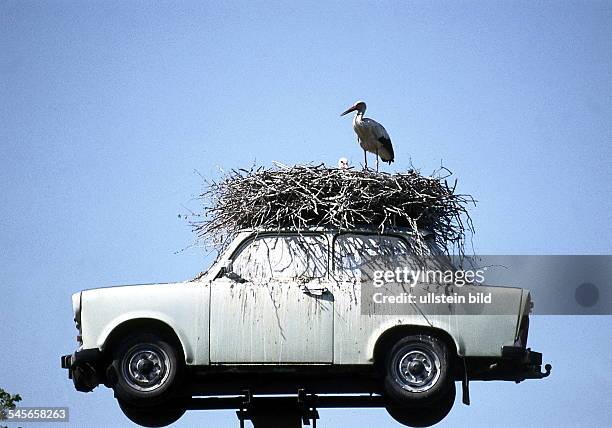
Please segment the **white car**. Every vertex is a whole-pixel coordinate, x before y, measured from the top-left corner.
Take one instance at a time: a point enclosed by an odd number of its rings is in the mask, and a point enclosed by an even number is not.
[[[88,392],[101,383],[113,389],[123,411],[132,420],[144,426],[163,426],[176,420],[189,408],[215,408],[215,404],[197,405],[193,397],[281,394],[306,393],[308,397],[322,396],[308,408],[325,406],[324,394],[369,393],[398,421],[408,426],[428,426],[446,417],[455,400],[455,381],[462,381],[465,403],[469,403],[468,380],[521,380],[548,376],[550,367],[541,372],[542,356],[526,347],[531,301],[528,289],[465,285],[460,292],[477,291],[493,295],[495,304],[478,305],[477,313],[471,313],[452,303],[436,306],[436,312],[426,312],[420,304],[387,305],[382,313],[369,297],[398,284],[373,287],[375,272],[392,271],[414,262],[413,235],[400,228],[381,233],[375,230],[361,229],[340,232],[329,229],[304,230],[241,231],[208,271],[193,280],[179,283],[124,286],[86,290],[72,295],[74,317],[79,334],[79,350],[62,358],[62,367],[68,370],[77,390]],[[442,289],[443,285],[419,284],[410,290],[416,295]],[[218,408],[245,407],[234,402],[221,403]]]

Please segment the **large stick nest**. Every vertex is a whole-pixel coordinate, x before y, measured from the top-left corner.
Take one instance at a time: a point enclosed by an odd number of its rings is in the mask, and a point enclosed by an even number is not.
[[[418,242],[423,243],[419,231],[426,230],[432,232],[438,245],[448,253],[457,251],[462,254],[467,233],[475,231],[466,207],[475,200],[469,195],[455,193],[456,181],[450,187],[447,181],[451,174],[445,167],[431,176],[424,176],[414,170],[392,174],[367,170],[330,168],[323,165],[305,165],[287,166],[277,163],[272,168],[256,167],[233,170],[218,181],[206,181],[204,190],[200,197],[204,205],[204,211],[199,220],[191,223],[198,237],[218,248],[223,248],[239,229],[272,229],[291,228],[299,230],[315,226],[324,226],[345,230],[357,227],[374,227],[381,232],[394,227],[407,227],[413,231]]]

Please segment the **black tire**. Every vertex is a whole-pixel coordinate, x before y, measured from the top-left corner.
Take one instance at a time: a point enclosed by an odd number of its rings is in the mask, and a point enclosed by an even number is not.
[[[393,402],[386,406],[386,410],[392,418],[401,424],[411,427],[428,427],[436,424],[443,420],[450,412],[454,404],[456,393],[455,383],[451,383],[443,396],[433,402],[418,404],[411,406],[400,406]]]
[[[157,406],[153,408],[147,407],[135,407],[121,400],[118,400],[119,406],[126,417],[136,424],[146,427],[164,427],[173,423],[180,419],[187,410],[184,408],[174,408],[161,406]]]
[[[406,336],[398,341],[391,349],[385,361],[384,382],[384,389],[388,397],[400,405],[408,405],[433,400],[444,395],[452,382],[452,375],[450,369],[450,358],[448,348],[444,342],[430,334]]]
[[[119,343],[113,351],[111,368],[113,378],[111,383],[117,399],[138,406],[151,406],[165,401],[171,398],[180,382],[184,369],[184,359],[179,346],[172,341],[157,333],[139,333],[127,337]]]

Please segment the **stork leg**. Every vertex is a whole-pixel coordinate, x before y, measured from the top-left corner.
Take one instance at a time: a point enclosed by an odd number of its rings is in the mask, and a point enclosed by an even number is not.
[[[364,150],[364,159],[365,167],[364,167],[367,171],[367,153],[365,149]]]
[[[380,171],[379,170],[379,160],[378,149],[376,152],[376,172]]]

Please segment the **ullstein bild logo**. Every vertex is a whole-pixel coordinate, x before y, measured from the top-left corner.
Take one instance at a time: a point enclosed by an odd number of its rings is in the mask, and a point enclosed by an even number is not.
[[[444,258],[421,259],[415,264],[384,269],[385,265],[376,265],[368,268],[355,269],[355,278],[361,286],[361,311],[363,315],[432,314],[448,314],[451,307],[453,313],[478,314],[513,315],[516,311],[516,302],[529,300],[532,313],[540,315],[612,315],[612,291],[608,285],[612,276],[612,255],[476,255],[465,258],[456,258],[449,261]],[[464,266],[466,270],[456,269],[452,266]]]
[[[438,284],[443,285],[452,284],[460,287],[467,284],[481,284],[485,281],[484,270],[447,270],[443,271],[439,270],[414,270],[406,267],[402,268],[398,267],[393,271],[375,271],[373,278],[373,285],[377,288],[389,283],[396,283],[405,284],[414,287],[419,283],[430,284]]]
[[[488,304],[492,303],[492,297],[491,293],[484,293],[480,292],[474,293],[471,292],[466,295],[460,295],[454,292],[452,295],[438,294],[431,292],[419,296],[407,293],[400,293],[397,295],[385,295],[382,293],[373,293],[372,298],[373,302],[377,304],[423,304],[427,305],[442,304]]]

